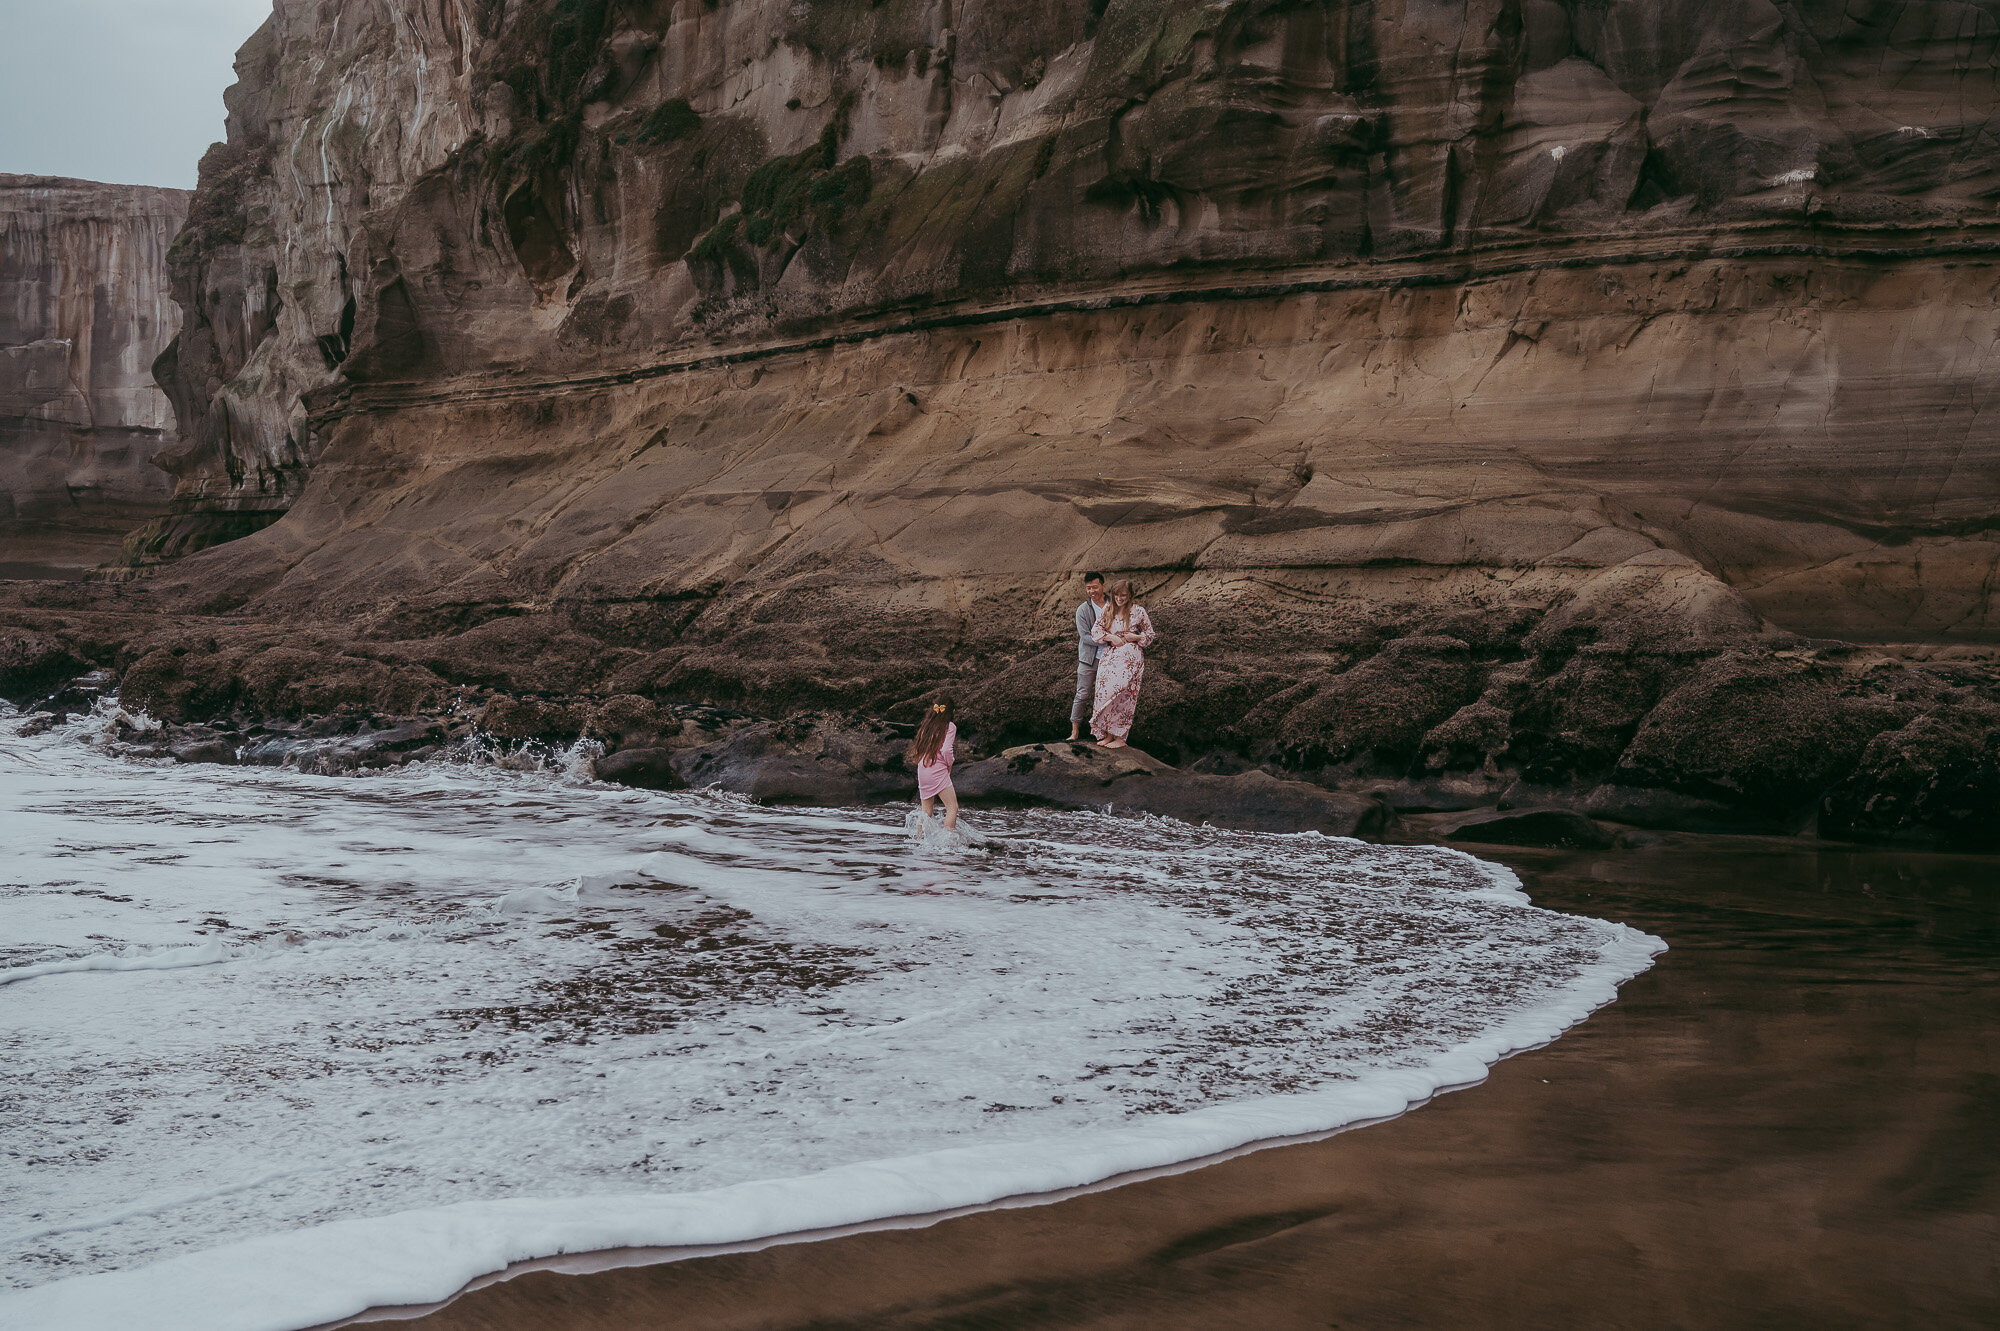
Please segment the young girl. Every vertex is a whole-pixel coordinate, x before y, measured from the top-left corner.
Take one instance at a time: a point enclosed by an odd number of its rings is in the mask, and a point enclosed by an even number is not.
[[[932,800],[941,796],[945,814],[945,828],[955,828],[958,817],[958,804],[950,776],[956,732],[951,702],[939,699],[926,713],[907,751],[908,758],[915,763],[922,814],[927,822],[931,812]]]

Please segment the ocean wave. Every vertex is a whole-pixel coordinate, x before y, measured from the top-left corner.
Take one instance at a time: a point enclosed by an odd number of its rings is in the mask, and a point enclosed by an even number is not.
[[[355,780],[277,768],[193,768],[122,760],[97,738],[134,722],[113,716],[4,743],[30,761],[0,768],[0,812],[21,849],[0,902],[0,933],[48,957],[6,971],[13,1042],[0,1082],[17,1109],[0,1135],[21,1166],[0,1179],[0,1321],[11,1325],[299,1328],[384,1304],[427,1303],[513,1261],[596,1248],[737,1242],[1047,1193],[1395,1114],[1580,1021],[1663,946],[1621,925],[1535,909],[1511,873],[1458,851],[1056,812],[967,813],[956,837],[887,810],[778,810],[710,793],[641,793],[577,778],[568,758],[527,768],[457,755]],[[72,984],[18,982],[89,970],[87,1000]]]

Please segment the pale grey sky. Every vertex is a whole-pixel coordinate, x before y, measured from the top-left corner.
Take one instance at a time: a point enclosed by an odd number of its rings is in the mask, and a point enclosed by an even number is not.
[[[210,143],[223,138],[222,90],[234,81],[233,54],[271,12],[272,0],[0,0],[0,172],[68,176],[115,183],[194,187],[197,162]]]

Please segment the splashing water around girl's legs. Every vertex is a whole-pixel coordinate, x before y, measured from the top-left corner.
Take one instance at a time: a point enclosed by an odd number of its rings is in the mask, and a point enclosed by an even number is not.
[[[956,829],[958,820],[958,805],[954,789],[948,782],[939,793],[939,798],[944,810],[944,825],[946,829]],[[928,824],[932,811],[932,800],[928,796],[920,801],[924,820]]]

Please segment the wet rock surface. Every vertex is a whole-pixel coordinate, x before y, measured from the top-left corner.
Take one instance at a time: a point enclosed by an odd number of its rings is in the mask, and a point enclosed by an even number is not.
[[[685,788],[688,783],[673,766],[673,750],[658,748],[639,748],[624,750],[598,758],[593,765],[594,775],[600,780],[643,789],[672,790]]]
[[[672,757],[672,768],[687,786],[718,786],[768,804],[837,805],[915,796],[915,772],[903,757],[908,733],[848,716],[821,713],[800,715],[781,721],[762,721],[745,726],[718,743],[683,749]]]
[[[1396,680],[1396,708],[1271,707],[1242,678],[1269,679],[1266,661],[1243,670],[1156,648],[1133,738],[1164,753],[1058,742],[1008,743],[1039,715],[1046,731],[1065,708],[1068,678],[1012,673],[1042,686],[1024,697],[995,682],[963,706],[956,786],[967,801],[1141,811],[1262,830],[1312,827],[1344,834],[1381,832],[1397,814],[1447,814],[1468,826],[1505,803],[1517,817],[1556,807],[1583,821],[1694,831],[1796,833],[1956,849],[1990,850],[2000,667],[1988,650],[1957,647],[1923,658],[1837,645],[1747,648],[1515,657],[1484,647],[1395,639],[1358,659],[1373,680]],[[152,593],[129,586],[64,587],[59,610],[27,605],[17,586],[0,592],[0,631],[11,701],[54,719],[88,710],[115,688],[123,708],[160,726],[129,741],[182,762],[270,762],[333,771],[407,761],[471,742],[650,790],[716,786],[769,803],[839,804],[913,798],[915,778],[902,753],[924,695],[884,717],[814,708],[779,717],[675,698],[626,664],[630,654],[554,651],[506,665],[511,679],[562,687],[522,694],[492,687],[493,665],[449,637],[435,640],[318,639],[265,622],[138,612]],[[1292,697],[1340,696],[1345,670],[1298,662]],[[1335,749],[1322,736],[1366,735]]]
[[[1439,825],[1437,829],[1451,840],[1487,844],[1573,849],[1607,849],[1616,844],[1613,834],[1586,815],[1567,809],[1542,809],[1538,810],[1484,812],[1468,819],[1456,820]]]
[[[1255,770],[1226,775],[1179,771],[1149,754],[1130,747],[1112,750],[1089,744],[1062,742],[1019,746],[953,771],[953,783],[963,803],[1037,805],[1076,810],[1157,814],[1196,823],[1249,831],[1316,831],[1343,836],[1382,832],[1388,821],[1387,807],[1367,797],[1329,790]]]

